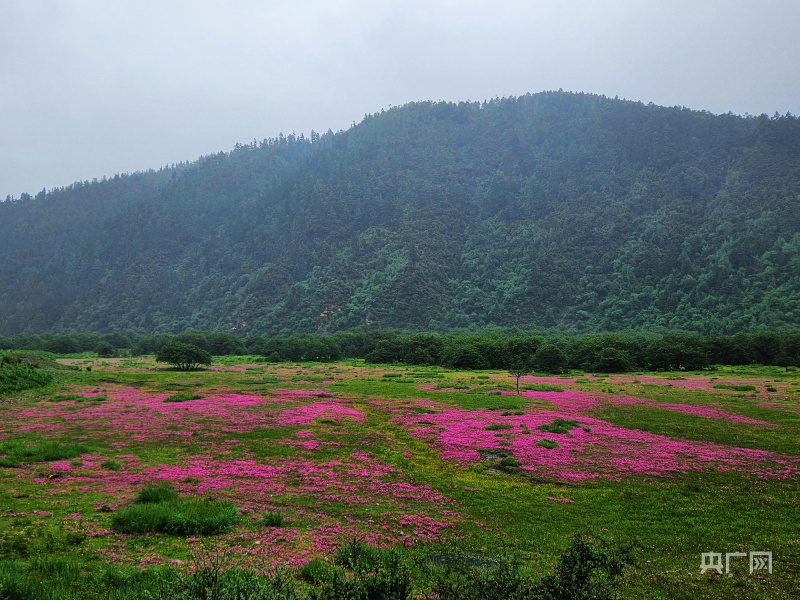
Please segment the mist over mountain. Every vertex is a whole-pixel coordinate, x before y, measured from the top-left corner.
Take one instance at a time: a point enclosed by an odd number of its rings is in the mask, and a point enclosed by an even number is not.
[[[800,123],[796,117],[742,117],[663,107],[584,94],[549,92],[480,103],[416,102],[371,115],[344,132],[267,139],[175,167],[102,179],[0,203],[0,335],[81,331],[175,332],[191,328],[263,333],[326,332],[365,327],[440,330],[489,326],[547,327],[573,331],[668,328],[714,333],[797,326],[800,321]]]

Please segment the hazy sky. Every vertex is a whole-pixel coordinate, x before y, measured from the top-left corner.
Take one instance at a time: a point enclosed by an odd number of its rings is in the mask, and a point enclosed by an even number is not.
[[[715,112],[800,114],[800,0],[392,0],[0,0],[0,197],[68,185],[76,181],[163,166],[284,133],[345,129],[368,113],[417,100],[480,100],[560,88]]]

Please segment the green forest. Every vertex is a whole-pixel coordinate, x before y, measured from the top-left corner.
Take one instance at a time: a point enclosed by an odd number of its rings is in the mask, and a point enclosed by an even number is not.
[[[280,136],[156,171],[120,175],[0,201],[0,336],[125,332],[138,335],[174,334],[192,329],[229,332],[240,338],[397,329],[407,332],[477,331],[492,327],[584,333],[622,330],[694,332],[708,336],[796,328],[800,318],[800,125],[796,116],[735,116],[664,107],[585,94],[550,92],[482,102],[417,102],[369,115],[346,131]]]
[[[497,328],[480,332],[416,333],[382,330],[338,332],[327,336],[299,334],[283,337],[272,337],[255,334],[244,338],[225,332],[186,331],[176,335],[162,334],[147,335],[127,334],[19,335],[8,338],[0,337],[0,350],[33,351],[47,360],[57,356],[91,354],[103,358],[157,355],[157,360],[181,366],[182,362],[160,357],[167,347],[175,344],[192,349],[193,365],[210,364],[212,355],[216,357],[248,355],[258,362],[329,362],[350,359],[363,359],[373,364],[439,365],[447,368],[472,370],[497,369],[526,372],[565,373],[573,369],[598,372],[673,371],[714,369],[714,365],[768,365],[784,367],[800,366],[800,331],[765,331],[722,336],[672,332],[665,334],[630,332],[587,334],[563,334],[556,332],[534,335]],[[8,367],[23,366],[14,364],[7,356]],[[4,379],[0,371],[0,391]]]

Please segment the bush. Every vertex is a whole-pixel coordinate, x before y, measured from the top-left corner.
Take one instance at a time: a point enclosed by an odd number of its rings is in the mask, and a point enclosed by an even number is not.
[[[301,579],[311,583],[317,583],[325,579],[328,573],[329,567],[327,563],[320,559],[313,559],[301,566],[298,572]]]
[[[96,349],[96,353],[98,354],[98,357],[104,358],[108,358],[116,356],[116,351],[114,347],[109,342],[103,341],[98,346]]]
[[[589,364],[589,370],[597,371],[601,371],[605,373],[612,373],[627,372],[635,370],[634,362],[628,351],[610,347],[601,350],[596,357],[595,361]]]
[[[321,580],[318,588],[312,591],[309,600],[405,600],[409,598],[412,588],[410,571],[403,555],[397,550],[383,550],[372,548],[356,540],[342,545],[333,562],[340,568],[331,567]]]
[[[472,370],[486,369],[490,367],[489,358],[490,354],[484,352],[482,348],[470,341],[465,341],[456,339],[449,342],[442,352],[441,361],[443,365],[453,369]]]
[[[81,347],[77,340],[71,336],[57,336],[50,339],[44,343],[42,349],[48,352],[61,355],[66,354],[72,354],[81,352]]]
[[[6,395],[23,390],[30,389],[46,385],[51,382],[53,378],[52,374],[47,371],[43,370],[24,362],[24,358],[13,354],[3,354],[0,363],[0,396]]]
[[[568,549],[560,556],[554,573],[544,577],[535,587],[536,597],[545,600],[609,600],[615,597],[619,579],[625,567],[633,564],[633,553],[634,545],[612,549],[602,542],[594,542],[580,534],[574,537]]]
[[[241,355],[247,353],[244,345],[240,339],[230,333],[218,332],[206,333],[206,349],[214,356],[220,356]]]
[[[433,569],[431,580],[431,594],[428,598],[438,598],[452,600],[535,600],[530,594],[531,580],[523,574],[520,559],[516,554],[505,552],[498,558],[489,559],[472,554],[460,552],[444,553],[436,557],[440,566]]]
[[[157,353],[156,358],[157,362],[163,362],[171,364],[177,368],[186,371],[198,369],[202,365],[211,365],[211,357],[210,353],[191,344],[173,341],[167,344]]]
[[[633,563],[632,553],[634,546],[611,548],[602,542],[595,542],[579,534],[573,539],[569,548],[560,556],[555,571],[537,582],[524,572],[517,553],[505,552],[497,558],[487,559],[476,555],[456,552],[437,556],[437,566],[428,568],[430,581],[430,594],[425,598],[455,600],[609,600],[614,597],[625,567]]]
[[[649,366],[651,370],[665,370],[669,371],[681,369],[686,370],[699,370],[707,368],[710,362],[709,354],[701,347],[701,340],[697,338],[678,339],[674,338],[662,338],[651,343],[647,350]]]
[[[560,374],[566,369],[567,361],[566,354],[557,346],[546,343],[541,346],[532,357],[532,365],[536,371]]]

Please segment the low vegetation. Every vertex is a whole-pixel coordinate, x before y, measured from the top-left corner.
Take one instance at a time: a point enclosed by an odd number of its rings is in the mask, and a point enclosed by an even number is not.
[[[172,488],[161,486],[144,488],[137,496],[134,504],[119,510],[112,516],[111,525],[114,530],[124,534],[141,534],[160,533],[185,536],[196,535],[210,535],[227,532],[239,521],[238,509],[235,503],[227,501],[217,501],[206,498],[179,498]]]
[[[433,599],[523,598],[776,599],[793,599],[799,572],[791,558],[797,551],[796,501],[800,479],[799,378],[794,367],[717,367],[710,371],[639,372],[634,375],[580,371],[520,376],[520,395],[508,370],[452,370],[440,366],[368,365],[364,361],[264,363],[260,356],[216,357],[208,369],[185,371],[164,368],[149,357],[103,358],[90,353],[35,365],[53,376],[47,384],[3,395],[0,410],[0,598],[296,598],[300,600],[384,598]],[[732,560],[729,576],[700,572],[701,553],[773,551],[774,571],[749,574],[747,558]]]
[[[46,385],[54,379],[51,372],[42,367],[47,363],[53,364],[34,355],[23,353],[5,353],[0,351],[0,397],[13,393]]]
[[[75,458],[90,450],[89,445],[46,440],[37,441],[9,440],[0,442],[0,467],[13,468],[18,468],[25,464],[50,462]]]

